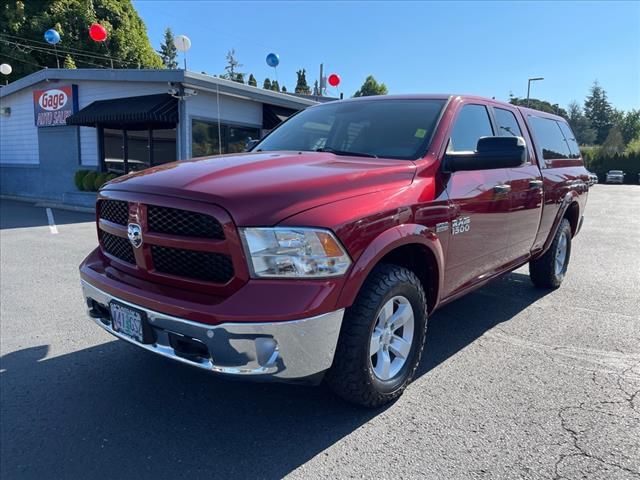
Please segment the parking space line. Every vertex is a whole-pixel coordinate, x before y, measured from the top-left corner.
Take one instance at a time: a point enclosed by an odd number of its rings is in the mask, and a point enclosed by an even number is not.
[[[46,212],[48,220],[51,235],[52,234],[57,234],[59,233],[57,229],[57,227],[55,223],[53,213],[51,209],[52,208],[46,208]]]

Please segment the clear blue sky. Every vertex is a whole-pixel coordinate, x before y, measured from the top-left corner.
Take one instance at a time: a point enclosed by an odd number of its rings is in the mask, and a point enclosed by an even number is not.
[[[293,91],[297,69],[306,68],[309,85],[319,76],[319,64],[323,62],[327,73],[336,72],[343,78],[339,89],[350,97],[369,74],[386,83],[391,93],[433,93],[448,92],[476,94],[506,100],[511,92],[516,96],[526,96],[527,77],[543,76],[545,80],[532,85],[532,96],[565,106],[574,99],[581,103],[595,78],[604,86],[613,105],[620,109],[640,108],[640,2],[384,2],[237,2],[136,0],[134,5],[146,23],[152,44],[158,49],[165,27],[171,27],[175,34],[186,34],[193,42],[187,58],[189,70],[218,74],[224,71],[226,51],[234,47],[245,72],[255,74],[260,86],[266,76],[273,78],[275,73],[264,61],[269,51],[280,54],[279,83]]]

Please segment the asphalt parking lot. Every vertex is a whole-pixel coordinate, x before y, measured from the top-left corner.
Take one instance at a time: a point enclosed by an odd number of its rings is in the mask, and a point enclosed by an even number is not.
[[[533,288],[524,267],[441,309],[430,320],[425,353],[417,378],[399,401],[382,411],[362,410],[343,403],[324,388],[234,382],[170,362],[112,338],[86,319],[76,267],[97,242],[92,214],[52,210],[57,233],[49,226],[45,209],[7,200],[0,202],[1,308],[0,341],[0,475],[4,478],[108,479],[113,478],[336,478],[621,479],[640,477],[640,186],[596,185],[591,191],[583,230],[575,240],[568,276],[559,291],[547,292]]]

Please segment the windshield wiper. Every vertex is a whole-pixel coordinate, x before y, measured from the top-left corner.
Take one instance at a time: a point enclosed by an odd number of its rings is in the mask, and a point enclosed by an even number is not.
[[[319,152],[323,152],[332,153],[336,155],[345,156],[355,156],[359,157],[378,158],[376,155],[362,152],[358,152],[338,150],[334,149],[330,147],[323,147],[313,150]]]

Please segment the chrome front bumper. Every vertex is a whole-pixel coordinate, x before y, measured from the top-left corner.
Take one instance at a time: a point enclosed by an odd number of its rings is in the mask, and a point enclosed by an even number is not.
[[[264,376],[285,380],[301,379],[321,372],[331,367],[345,309],[299,320],[269,323],[226,323],[218,325],[207,325],[164,314],[118,299],[82,280],[83,293],[89,307],[89,316],[101,327],[113,335],[157,354],[206,370],[236,376]],[[113,330],[108,313],[109,303],[113,300],[144,312],[155,335],[155,343],[145,344]],[[186,355],[174,348],[176,338],[182,338],[191,343],[206,346],[207,355]]]

